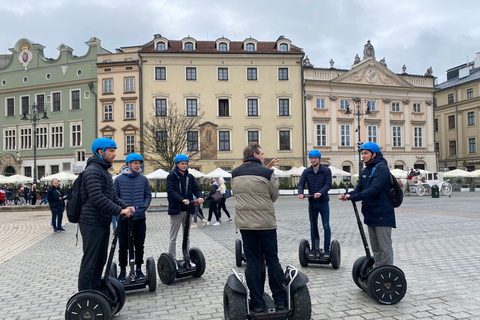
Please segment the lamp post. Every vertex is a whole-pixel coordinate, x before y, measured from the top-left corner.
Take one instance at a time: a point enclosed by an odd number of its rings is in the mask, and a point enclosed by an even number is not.
[[[347,105],[345,114],[347,115],[352,114],[356,117],[357,121],[357,127],[356,132],[358,132],[358,141],[357,143],[359,159],[359,179],[363,168],[363,162],[361,157],[361,153],[360,146],[362,145],[361,138],[360,130],[361,128],[360,122],[363,115],[367,115],[372,113],[370,111],[370,107],[365,99],[362,102],[362,99],[358,97],[355,97],[352,99],[354,103],[354,107],[353,114],[350,109],[350,107],[348,103]],[[367,105],[366,112],[364,113],[360,108],[362,103],[368,104]]]
[[[32,123],[33,127],[33,149],[34,153],[33,174],[33,183],[37,185],[37,179],[36,156],[37,143],[36,134],[36,127],[38,122],[42,119],[44,120],[49,119],[46,114],[46,110],[43,104],[41,107],[34,104],[28,107],[31,111],[28,118],[26,113],[24,113],[22,118],[20,119],[23,120],[28,120]],[[44,110],[40,112],[43,112],[43,117],[40,118],[38,110],[39,108]]]

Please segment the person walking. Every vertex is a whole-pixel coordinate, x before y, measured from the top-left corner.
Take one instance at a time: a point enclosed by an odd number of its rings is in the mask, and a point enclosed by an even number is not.
[[[142,267],[144,254],[144,246],[146,235],[146,217],[145,213],[150,205],[152,199],[150,186],[148,180],[142,173],[141,166],[143,162],[143,157],[137,153],[131,153],[125,158],[126,167],[122,168],[121,175],[116,178],[114,182],[114,189],[117,196],[130,206],[139,207],[133,215],[133,232],[134,250],[133,254],[136,266],[135,275],[130,275],[128,278],[142,280],[146,278],[142,271]],[[129,238],[129,233],[128,218],[123,218],[118,230],[119,248],[119,259],[120,273],[117,279],[121,282],[125,282],[126,278],[126,269],[128,262],[128,252],[130,249],[128,244]]]
[[[45,185],[41,188],[40,195],[40,196],[42,199],[40,203],[40,205],[43,203],[47,204],[48,202],[47,197],[48,191],[48,187],[49,186]]]
[[[4,206],[6,205],[5,202],[6,193],[5,188],[3,185],[0,190],[0,206]]]
[[[47,197],[52,215],[52,219],[51,223],[54,231],[54,233],[61,231],[66,231],[62,226],[63,214],[65,205],[64,201],[66,198],[63,192],[60,187],[57,179],[52,179],[52,186],[48,190]]]
[[[33,184],[31,188],[30,194],[31,196],[31,203],[32,205],[36,205],[37,197],[37,188],[36,184]]]
[[[23,206],[26,203],[24,195],[24,187],[21,185],[20,184],[18,191],[18,202],[19,200],[18,204]]]
[[[345,201],[362,201],[362,206],[361,210],[364,217],[364,222],[368,227],[368,232],[371,246],[374,256],[374,267],[385,265],[393,265],[394,257],[391,234],[392,228],[396,227],[394,207],[387,195],[390,190],[390,173],[387,162],[384,158],[379,146],[374,143],[369,142],[363,144],[360,148],[361,152],[361,156],[365,166],[361,173],[357,187],[351,192],[339,195],[337,199]]]
[[[193,194],[193,199],[195,203],[195,211],[193,219],[193,223],[191,227],[192,229],[196,229],[197,227],[197,218],[200,218],[203,224],[203,228],[205,228],[207,221],[204,217],[203,215],[202,206],[197,202],[198,198],[194,195]]]
[[[230,223],[234,221],[231,218],[230,214],[226,207],[226,198],[222,197],[218,203],[218,210],[217,208],[219,220],[221,223],[221,211],[223,210],[227,216],[228,218],[228,222],[226,223]],[[223,177],[219,177],[218,180],[218,189],[222,195],[225,195],[227,189],[226,188],[225,182]]]
[[[19,190],[18,186],[14,186],[14,188],[12,190],[13,204],[16,205],[18,204],[19,200]]]
[[[207,225],[211,225],[210,224],[212,218],[212,214],[214,214],[216,219],[216,221],[213,225],[218,227],[221,223],[218,211],[218,204],[212,197],[212,195],[214,195],[218,189],[218,185],[217,181],[214,179],[210,181],[210,191],[207,200],[210,200],[209,214],[208,217]]]
[[[272,167],[278,163],[278,159],[274,158],[265,168],[264,164],[265,158],[263,151],[258,143],[251,143],[243,151],[244,163],[232,171],[233,187],[235,194],[235,225],[241,232],[244,250],[247,261],[247,267],[245,273],[247,285],[250,291],[251,307],[254,312],[262,312],[265,308],[263,297],[264,289],[264,282],[261,275],[261,260],[265,259],[268,270],[269,284],[277,310],[285,309],[286,290],[283,284],[284,275],[278,258],[277,229],[274,206],[273,204],[279,196],[279,187],[277,179],[273,174]]]

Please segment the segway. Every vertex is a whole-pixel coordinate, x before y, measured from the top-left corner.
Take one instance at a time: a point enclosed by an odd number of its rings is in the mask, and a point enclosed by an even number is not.
[[[313,222],[315,242],[315,254],[313,255],[310,254],[310,245],[307,239],[301,239],[299,246],[299,261],[302,267],[307,267],[309,263],[314,264],[331,264],[334,270],[340,268],[341,258],[341,250],[340,243],[336,240],[331,241],[330,248],[330,257],[325,257],[324,251],[319,248],[320,240],[319,232],[318,227],[318,217],[313,216],[314,221]],[[312,199],[315,197],[312,195],[303,195],[307,198]]]
[[[242,241],[239,239],[238,238],[235,242],[235,260],[237,268],[242,266],[242,262],[245,262],[246,264],[246,257],[242,249]]]
[[[371,297],[379,302],[379,303],[388,305],[395,304],[402,300],[406,293],[407,289],[407,283],[403,271],[398,267],[391,265],[384,265],[373,268],[374,261],[374,257],[372,257],[356,204],[353,200],[352,202],[366,255],[357,259],[354,264],[352,270],[352,277],[355,284],[360,288],[368,293]]]
[[[104,275],[102,278],[100,290],[84,290],[77,293],[71,297],[67,303],[65,314],[65,319],[68,320],[89,319],[108,320],[118,313],[124,306],[126,296],[124,287],[116,277],[109,276],[109,272],[110,274],[118,236],[115,232],[112,242],[110,251],[105,269]],[[121,220],[119,220],[119,225],[120,227]]]
[[[254,320],[258,319],[311,320],[311,301],[309,292],[307,287],[308,277],[299,271],[294,266],[288,265],[285,271],[283,283],[287,291],[287,305],[285,309],[277,311],[274,301],[268,294],[264,293],[264,302],[266,306],[262,312],[256,312],[250,309],[249,304],[249,292],[244,275],[232,269],[233,273],[229,277],[225,285],[223,301],[224,307],[224,316],[225,320],[240,320],[249,319]]]
[[[195,202],[190,202],[183,232],[182,253],[183,251],[184,260],[177,260],[177,264],[172,255],[168,253],[162,253],[158,260],[157,267],[158,274],[162,283],[169,285],[173,283],[176,278],[182,278],[190,276],[197,277],[201,277],[205,270],[206,264],[204,256],[199,248],[193,247],[188,251],[187,248],[187,243],[190,230],[190,222],[191,218],[190,213],[190,205]],[[196,265],[194,266],[190,265],[192,261]],[[176,267],[178,263],[178,270]]]
[[[133,216],[128,219],[128,231],[129,235],[128,240],[128,244],[130,273],[125,282],[121,283],[126,291],[136,290],[145,288],[148,286],[150,292],[155,292],[157,286],[155,266],[155,262],[153,258],[149,257],[146,262],[146,275],[145,279],[137,279],[135,270],[134,247],[133,220]],[[113,262],[111,268],[110,276],[117,278],[117,266],[115,262]]]

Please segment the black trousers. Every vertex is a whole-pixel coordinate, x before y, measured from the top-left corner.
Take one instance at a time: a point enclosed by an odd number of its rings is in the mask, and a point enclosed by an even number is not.
[[[133,220],[133,227],[134,253],[135,263],[139,269],[144,262],[143,260],[144,254],[144,245],[146,234],[146,219],[140,219],[136,220]],[[128,220],[122,220],[119,227],[117,229],[119,240],[119,264],[121,269],[125,270],[128,263],[128,253],[129,247],[128,243],[129,235],[128,224]]]
[[[211,221],[212,217],[212,212],[215,215],[216,219],[216,221],[219,221],[218,204],[218,203],[212,200],[210,200],[210,206],[209,210],[208,221]]]

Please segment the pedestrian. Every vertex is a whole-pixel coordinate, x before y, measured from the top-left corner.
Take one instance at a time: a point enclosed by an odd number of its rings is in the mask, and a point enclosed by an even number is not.
[[[41,188],[40,195],[42,199],[40,203],[40,205],[43,203],[47,204],[48,202],[47,197],[48,191],[48,187],[49,186],[45,185]]]
[[[362,201],[362,206],[361,210],[364,217],[364,222],[368,227],[368,232],[371,246],[375,259],[374,267],[385,265],[393,265],[394,257],[391,235],[392,229],[396,227],[394,207],[387,195],[390,190],[390,173],[387,162],[384,158],[379,146],[374,143],[369,142],[363,144],[360,148],[361,152],[361,156],[365,166],[361,173],[358,184],[354,190],[346,194],[339,195],[337,199],[345,201],[350,200],[355,202]]]
[[[309,215],[311,239],[311,249],[309,254],[313,258],[316,254],[315,249],[320,247],[320,243],[316,244],[316,238],[319,239],[318,228],[318,216],[320,212],[324,232],[324,238],[323,253],[326,258],[330,257],[330,250],[331,230],[329,222],[330,211],[329,202],[329,197],[328,192],[331,188],[332,180],[332,175],[331,170],[320,163],[321,157],[321,152],[318,150],[311,150],[308,155],[311,166],[304,170],[299,181],[298,190],[298,198],[303,200],[305,184],[308,184],[308,192],[313,198],[309,197]]]
[[[279,186],[271,168],[279,162],[275,157],[265,168],[264,164],[265,158],[263,151],[258,143],[250,143],[244,150],[243,154],[244,158],[243,164],[232,171],[233,189],[235,193],[235,225],[241,232],[244,250],[247,261],[247,266],[245,273],[247,285],[250,291],[251,302],[251,309],[255,312],[262,312],[265,308],[263,297],[264,289],[264,282],[261,275],[261,260],[265,259],[268,270],[269,284],[277,310],[285,309],[286,290],[283,284],[284,275],[278,258],[277,229],[274,206],[273,204],[279,196]]]
[[[6,193],[5,188],[3,185],[0,190],[0,206],[5,206],[5,201]]]
[[[65,192],[65,196],[68,198],[71,192],[72,186],[70,185],[69,184]]]
[[[202,207],[198,202],[198,198],[194,195],[193,196],[193,200],[195,203],[195,211],[193,219],[194,219],[193,223],[191,227],[192,229],[197,228],[197,217],[201,219],[203,224],[204,229],[208,221],[204,218],[203,214]]]
[[[13,189],[11,185],[8,185],[6,189],[6,205],[13,204],[13,195],[12,193]]]
[[[217,211],[218,211],[219,222],[221,222],[221,211],[223,210],[227,216],[228,218],[228,222],[226,223],[230,223],[234,221],[231,218],[230,214],[226,207],[226,198],[222,196],[222,197],[218,203],[218,207]],[[223,177],[219,177],[218,180],[218,189],[222,195],[225,195],[227,189],[226,188],[225,182]]]
[[[18,204],[23,206],[24,204],[25,206],[24,189],[24,188],[21,184],[18,189]]]
[[[131,153],[125,158],[126,166],[122,170],[121,175],[116,178],[114,182],[114,189],[117,196],[130,206],[138,207],[133,215],[133,227],[134,255],[136,267],[135,275],[130,275],[128,278],[142,280],[146,278],[141,269],[144,262],[143,258],[144,254],[144,244],[146,236],[146,217],[145,213],[150,205],[152,196],[148,179],[142,173],[141,166],[143,162],[143,157],[137,153]],[[129,250],[128,241],[129,237],[128,218],[121,218],[122,222],[118,231],[119,247],[119,259],[120,273],[117,279],[121,282],[125,282],[126,276],[126,268],[129,260],[127,255]]]
[[[31,203],[32,205],[36,205],[37,197],[37,185],[35,184],[33,184],[31,188],[30,194],[31,196]]]
[[[185,231],[184,226],[185,228],[186,219],[190,219],[190,214],[194,213],[194,206],[189,206],[191,201],[193,201],[193,195],[195,195],[199,204],[202,204],[204,200],[202,192],[195,179],[195,177],[188,172],[188,166],[189,158],[184,154],[178,154],[174,160],[176,165],[170,172],[166,180],[168,203],[168,214],[170,217],[170,222],[171,226],[170,231],[170,235],[168,251],[173,258],[178,270],[178,264],[176,258],[176,239],[181,226],[184,233]],[[189,246],[190,240],[188,236],[187,245],[187,253],[189,250]],[[190,259],[190,266],[186,267],[195,267],[195,265]]]
[[[30,204],[30,197],[31,199],[30,190],[32,188],[25,186],[24,189],[24,194],[25,204],[28,205]]]
[[[212,225],[217,226],[221,224],[221,223],[218,211],[218,204],[212,197],[213,193],[214,195],[218,189],[218,185],[217,181],[214,179],[209,182],[210,188],[209,194],[206,200],[210,200],[209,214],[208,217],[207,225],[211,225],[210,224],[212,218],[212,214],[214,214],[216,219],[216,222]]]
[[[63,214],[65,205],[64,201],[66,198],[63,192],[60,187],[57,179],[52,179],[52,186],[48,190],[47,197],[52,215],[52,219],[51,221],[54,233],[61,231],[66,231],[62,226]]]
[[[12,190],[13,204],[17,205],[17,204],[19,201],[19,195],[18,197],[19,190],[18,186],[14,186],[14,188]]]
[[[100,290],[102,273],[105,264],[107,260],[109,238],[110,236],[110,225],[112,216],[120,214],[124,215],[128,218],[135,212],[135,208],[128,205],[117,196],[114,191],[112,177],[108,170],[112,165],[116,156],[115,151],[117,147],[116,143],[112,139],[104,138],[98,138],[93,141],[92,146],[93,156],[88,159],[86,167],[83,173],[81,188],[82,200],[83,204],[79,218],[79,226],[82,237],[83,253],[78,279],[78,287],[79,291],[88,290]]]

